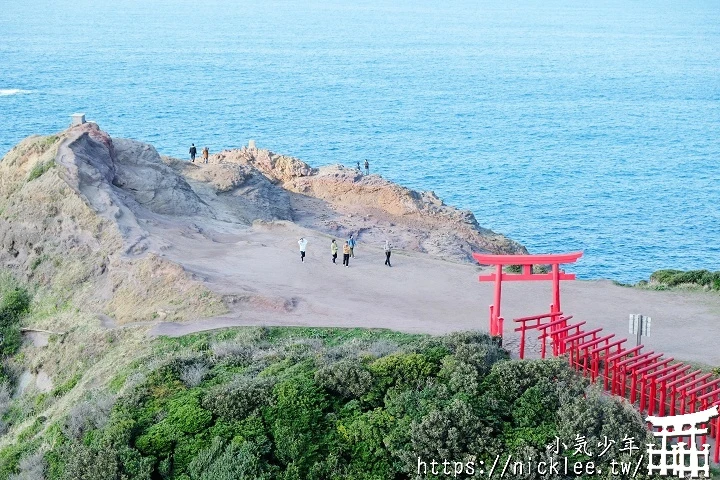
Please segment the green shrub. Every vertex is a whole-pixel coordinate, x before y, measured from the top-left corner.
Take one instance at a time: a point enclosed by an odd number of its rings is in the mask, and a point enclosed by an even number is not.
[[[277,467],[271,467],[261,457],[256,446],[251,442],[245,442],[238,444],[231,443],[226,446],[220,438],[214,438],[210,446],[198,452],[188,468],[190,480],[269,480],[276,477]]]
[[[511,405],[522,396],[525,391],[543,380],[547,380],[553,383],[559,391],[571,396],[582,394],[586,380],[578,377],[574,371],[570,369],[566,362],[559,358],[550,360],[516,360],[500,362],[493,365],[490,373],[484,380],[482,388],[498,401]]]
[[[551,269],[549,265],[532,265],[532,273],[537,274],[550,273]],[[523,271],[523,265],[507,265],[504,269],[505,273],[517,274],[521,274]]]
[[[63,459],[62,472],[58,478],[65,480],[120,480],[121,468],[116,450],[109,445],[97,446],[87,446],[81,443],[73,443],[64,444],[60,448],[60,455]]]
[[[615,399],[586,390],[586,381],[561,361],[512,361],[487,335],[474,332],[458,333],[442,337],[393,337],[390,333],[312,329],[268,330],[259,347],[236,348],[234,331],[194,335],[189,339],[159,339],[152,360],[139,359],[133,368],[144,370],[136,381],[128,378],[112,408],[112,396],[89,396],[107,403],[78,402],[64,424],[56,424],[43,431],[39,422],[18,438],[19,446],[0,451],[0,478],[21,472],[20,461],[36,452],[40,444],[53,446],[46,455],[48,480],[78,478],[203,480],[257,478],[312,480],[339,479],[393,479],[414,477],[418,457],[492,463],[496,454],[511,454],[516,458],[547,457],[546,446],[557,436],[570,445],[576,434],[586,435],[591,445],[606,435],[618,442],[626,433],[644,440],[648,433],[639,415]],[[203,365],[203,381],[198,383],[182,372],[194,366]],[[298,337],[298,331],[312,335],[308,342]],[[380,358],[369,351],[379,344]],[[385,338],[396,338],[398,343],[388,343]]]
[[[0,323],[4,325],[9,323],[18,321],[23,316],[29,312],[30,307],[31,297],[26,289],[19,287],[13,287],[1,292],[0,293]]]
[[[203,398],[203,406],[219,417],[231,420],[240,420],[251,414],[254,410],[266,404],[269,399],[276,380],[272,377],[248,377],[244,376],[235,379],[230,383],[211,388]]]
[[[29,312],[31,299],[30,295],[26,289],[15,286],[10,286],[0,291],[0,355],[14,355],[20,348],[22,341],[20,329],[20,319]]]
[[[559,407],[559,397],[556,387],[546,379],[541,379],[538,383],[527,389],[523,393],[513,404],[512,412],[513,424],[519,427],[534,427],[546,423],[555,423],[557,411]]]
[[[710,288],[716,290],[720,290],[720,271],[712,272],[705,270],[698,270],[684,271],[668,269],[656,271],[649,277],[652,284],[670,287],[687,284]]]
[[[426,379],[431,375],[439,370],[439,365],[431,363],[424,355],[416,353],[398,353],[383,357],[373,362],[369,365],[369,369],[374,377],[387,381],[383,384],[389,386],[400,383],[399,384],[417,388],[425,384]]]
[[[315,373],[315,380],[317,384],[342,397],[347,399],[358,398],[367,393],[372,385],[372,376],[368,370],[356,359],[346,359],[331,364],[321,368]]]
[[[275,386],[273,393],[275,398],[274,404],[267,408],[265,414],[266,420],[270,427],[275,446],[275,454],[278,460],[284,465],[294,464],[297,469],[304,475],[315,461],[323,443],[321,441],[326,426],[324,420],[325,410],[328,406],[328,401],[321,388],[309,378],[302,376],[289,379]]]

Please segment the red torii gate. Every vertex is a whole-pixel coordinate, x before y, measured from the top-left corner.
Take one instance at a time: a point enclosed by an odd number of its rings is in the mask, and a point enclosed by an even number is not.
[[[474,253],[473,256],[480,265],[496,265],[496,272],[479,276],[479,282],[495,281],[495,289],[494,304],[490,306],[490,336],[503,336],[503,320],[500,309],[501,305],[501,299],[502,281],[530,281],[549,280],[553,281],[551,314],[556,314],[560,312],[560,280],[574,280],[576,275],[566,273],[559,268],[559,264],[574,263],[583,255],[582,251],[562,254],[518,255],[499,255]],[[535,274],[531,271],[533,265],[553,265],[550,273]],[[522,265],[522,272],[518,274],[504,273],[502,267],[507,265]]]

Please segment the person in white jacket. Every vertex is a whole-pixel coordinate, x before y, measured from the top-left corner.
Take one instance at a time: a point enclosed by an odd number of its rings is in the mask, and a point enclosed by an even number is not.
[[[386,240],[385,243],[384,249],[386,257],[385,261],[385,265],[391,267],[390,259],[391,253],[391,247],[389,241]]]
[[[307,240],[303,237],[301,237],[298,242],[299,247],[300,251],[301,260],[304,264],[305,253],[306,255]]]

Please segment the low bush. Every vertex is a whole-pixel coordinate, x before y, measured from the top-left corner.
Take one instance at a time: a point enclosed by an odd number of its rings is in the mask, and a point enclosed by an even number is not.
[[[252,361],[253,353],[252,348],[246,345],[242,345],[231,341],[212,343],[211,348],[213,356],[216,362],[222,362],[229,365],[243,367],[249,365]]]
[[[346,399],[359,398],[368,392],[372,385],[372,375],[359,360],[353,359],[344,359],[321,368],[315,372],[315,380],[317,384]]]
[[[693,285],[714,290],[720,290],[720,271],[713,272],[706,270],[696,270],[684,271],[667,269],[654,272],[650,277],[650,286],[657,286],[675,287],[683,285]]]
[[[47,465],[43,452],[37,452],[23,458],[19,463],[19,472],[15,474],[10,475],[9,480],[36,480],[44,478]]]
[[[196,387],[202,383],[209,373],[210,369],[205,363],[195,363],[193,364],[183,366],[179,374],[180,379],[187,387]]]
[[[2,285],[6,287],[0,291],[0,355],[14,355],[20,348],[22,341],[20,329],[20,319],[29,312],[31,299],[30,295],[26,289],[16,286],[10,286]]]
[[[88,431],[104,428],[107,424],[116,399],[113,395],[102,395],[91,400],[87,400],[77,403],[71,407],[68,414],[63,427],[63,431],[67,437],[73,440],[81,440]]]
[[[267,404],[275,382],[274,377],[251,377],[243,376],[235,379],[228,384],[219,385],[209,390],[203,399],[203,406],[217,416],[231,420],[240,420],[248,416],[256,409]]]

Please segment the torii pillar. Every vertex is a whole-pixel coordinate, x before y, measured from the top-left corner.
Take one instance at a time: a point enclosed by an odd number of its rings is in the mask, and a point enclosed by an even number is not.
[[[473,256],[480,265],[494,265],[496,269],[495,273],[478,276],[480,282],[495,281],[494,304],[490,306],[490,335],[503,337],[503,319],[501,315],[501,299],[502,281],[529,281],[552,280],[552,296],[551,313],[561,312],[560,291],[560,280],[574,280],[576,275],[566,273],[559,268],[559,264],[574,263],[584,254],[580,251],[562,254],[522,255],[499,255],[474,253]],[[532,265],[552,265],[551,273],[534,274],[532,270]],[[522,265],[522,272],[518,274],[504,273],[502,268],[507,265]]]

